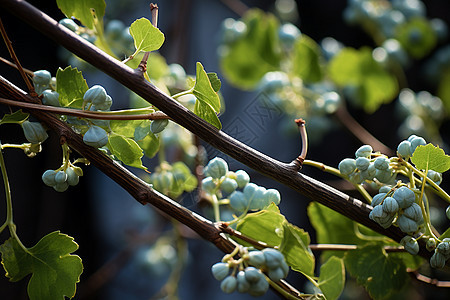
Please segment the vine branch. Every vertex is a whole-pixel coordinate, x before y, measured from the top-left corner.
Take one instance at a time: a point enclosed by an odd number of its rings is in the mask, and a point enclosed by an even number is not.
[[[110,56],[79,36],[62,26],[58,26],[58,22],[25,1],[13,0],[1,0],[0,6],[4,8],[46,35],[76,55],[88,62],[133,91],[165,113],[176,122],[198,136],[213,147],[223,152],[260,173],[274,179],[307,197],[324,205],[359,223],[399,242],[404,235],[398,228],[392,226],[388,229],[384,229],[368,217],[372,207],[333,188],[319,181],[297,172],[297,168],[294,164],[281,162],[262,153],[227,135],[193,113],[144,79],[139,71],[132,69]],[[121,169],[100,153],[83,144],[79,136],[75,138],[72,134],[68,140],[74,149],[84,155],[102,171],[122,186],[133,195],[142,203],[151,203],[200,233],[206,239],[218,244],[220,248],[230,250],[231,244],[220,236],[219,231],[211,222],[189,211],[170,199],[154,191],[144,182],[129,172]],[[51,128],[56,130],[60,135],[69,135],[64,123],[50,114],[36,111],[34,114]],[[30,97],[25,95],[11,97],[10,92],[6,87],[3,79],[0,85],[0,93],[4,98],[27,99],[31,103]],[[425,245],[421,240],[420,255],[430,259],[431,253],[425,250]],[[170,211],[173,207],[177,207],[176,211]],[[122,174],[126,172],[127,176],[117,176]],[[101,164],[106,162],[107,168]]]

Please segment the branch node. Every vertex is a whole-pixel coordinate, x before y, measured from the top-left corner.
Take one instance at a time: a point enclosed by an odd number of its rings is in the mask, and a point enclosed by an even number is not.
[[[301,118],[297,119],[295,119],[295,123],[296,123],[299,129],[301,137],[302,143],[302,148],[301,153],[296,159],[291,162],[291,164],[295,166],[297,171],[301,169],[304,161],[306,157],[308,145],[307,139],[307,135],[305,126],[306,122]]]

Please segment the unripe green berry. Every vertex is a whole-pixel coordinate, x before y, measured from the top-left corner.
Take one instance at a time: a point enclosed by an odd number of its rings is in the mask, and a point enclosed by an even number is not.
[[[71,168],[73,167],[68,167],[65,171],[65,172],[67,175],[67,181],[70,186],[74,186],[78,184],[79,182],[79,176],[75,173],[74,169]]]
[[[83,137],[83,142],[88,145],[93,147],[98,148],[105,146],[108,142],[108,135],[106,131],[102,128],[98,126],[95,125],[90,127]]]
[[[235,291],[237,286],[237,281],[235,277],[233,276],[227,276],[222,282],[220,286],[221,290],[226,293],[231,293]]]
[[[236,176],[236,181],[238,185],[239,188],[243,188],[250,182],[250,178],[248,174],[248,173],[243,170],[239,170],[235,172]]]
[[[107,95],[106,91],[102,86],[98,85],[94,85],[86,91],[83,97],[84,102],[89,102],[95,105],[103,104],[106,100]]]
[[[63,171],[58,171],[55,175],[55,180],[56,184],[61,183],[63,183],[67,181],[67,174]]]
[[[43,98],[42,97],[42,102],[44,105],[48,105],[58,107],[60,106],[59,99],[59,93],[55,92],[57,91],[46,90],[42,92]]]
[[[220,281],[227,277],[229,273],[230,269],[228,263],[219,262],[219,263],[214,264],[211,268],[212,273],[215,279]]]
[[[25,137],[30,143],[35,144],[41,143],[45,141],[48,137],[48,135],[45,130],[41,123],[37,122],[31,122],[27,120],[21,124]]]
[[[49,71],[45,70],[40,70],[35,72],[34,71],[33,77],[32,79],[35,84],[42,85],[49,85],[51,79],[51,75]]]
[[[370,158],[371,154],[373,150],[373,148],[369,145],[364,145],[357,149],[356,153],[355,151],[355,156],[358,157],[363,157]]]
[[[56,183],[55,178],[56,172],[53,170],[47,170],[43,173],[42,178],[43,182],[48,186],[53,187]]]
[[[227,176],[226,175],[228,171],[228,165],[225,160],[219,157],[214,157],[207,165],[205,171],[205,176],[210,176],[215,179],[219,179],[223,176]]]

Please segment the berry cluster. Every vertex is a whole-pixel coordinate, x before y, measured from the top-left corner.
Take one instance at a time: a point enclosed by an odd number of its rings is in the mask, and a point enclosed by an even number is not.
[[[403,232],[408,233],[413,233],[418,231],[419,227],[423,222],[422,209],[416,202],[416,195],[414,191],[405,186],[390,189],[388,186],[384,186],[379,193],[374,196],[372,203],[373,209],[369,215],[370,218],[384,228],[388,228],[396,218],[396,223]]]
[[[73,186],[77,185],[79,181],[79,177],[83,175],[82,169],[71,164],[66,166],[62,165],[59,169],[55,170],[47,170],[43,173],[42,178],[43,182],[48,186],[52,187],[59,192],[63,192],[67,190],[69,186]]]
[[[170,197],[175,198],[179,197],[183,192],[190,192],[194,190],[197,186],[197,181],[196,177],[192,174],[189,168],[183,162],[179,161],[171,165],[167,162],[162,162],[154,171],[150,176],[149,181],[153,186],[153,188],[162,193]]]
[[[344,12],[344,19],[347,23],[360,25],[370,33],[373,34],[375,39],[386,41],[381,48],[389,57],[403,65],[407,65],[410,62],[407,53],[414,57],[418,58],[422,57],[430,51],[435,44],[437,40],[442,41],[447,37],[447,25],[440,19],[427,20],[425,5],[421,0],[411,0],[407,1],[399,0],[390,1],[382,0],[351,0]]]
[[[397,114],[403,121],[398,130],[399,134],[403,136],[407,136],[413,133],[421,133],[427,136],[432,136],[433,132],[437,131],[440,123],[445,116],[445,112],[443,103],[441,99],[432,95],[428,91],[423,91],[416,93],[409,89],[403,89],[399,95],[396,107]]]
[[[446,261],[450,258],[450,238],[444,238],[440,243],[435,246],[435,251],[430,260],[430,263],[431,267],[441,269],[445,266]],[[434,241],[434,244],[436,244],[436,241]],[[428,247],[428,242],[427,245]]]
[[[348,177],[349,180],[355,184],[360,184],[366,181],[370,182],[375,181],[382,184],[394,184],[398,171],[398,167],[402,162],[396,157],[389,158],[386,156],[379,153],[373,153],[373,148],[369,145],[362,145],[355,153],[355,159],[346,158],[341,161],[338,166],[340,173]],[[420,145],[426,145],[426,141],[421,137],[412,134],[408,139],[401,142],[397,148],[397,154],[402,160],[407,161],[413,154],[415,149]],[[429,176],[434,176],[433,172],[429,172]]]
[[[202,187],[203,191],[220,199],[223,198],[228,198],[229,204],[233,210],[240,213],[244,213],[250,210],[261,210],[272,203],[279,205],[281,198],[280,193],[275,189],[267,189],[250,182],[250,177],[244,170],[240,170],[233,172],[228,170],[228,164],[222,158],[216,157],[209,162],[205,168],[204,173],[206,177],[202,180]]]
[[[46,70],[38,70],[33,73],[32,81],[36,92],[39,95],[43,94],[44,97],[42,101],[45,105],[59,106],[59,101],[57,101],[59,97],[59,93],[55,92],[56,88],[56,78],[51,76],[50,72]],[[45,95],[44,91],[46,91]]]
[[[223,292],[230,293],[237,291],[241,293],[248,293],[253,296],[261,296],[265,294],[268,289],[269,285],[264,273],[273,281],[278,281],[286,277],[289,271],[289,268],[282,253],[275,249],[271,248],[267,248],[260,251],[258,250],[248,251],[248,248],[240,248],[239,252],[241,257],[239,260],[235,260],[231,255],[225,255],[221,262],[214,264],[211,269],[213,275],[217,280],[222,281],[220,286]]]

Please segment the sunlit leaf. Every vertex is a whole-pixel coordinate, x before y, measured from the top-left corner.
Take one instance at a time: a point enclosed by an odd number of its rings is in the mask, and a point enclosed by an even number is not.
[[[410,160],[415,164],[416,168],[423,170],[433,170],[437,172],[441,173],[445,172],[450,169],[450,156],[445,154],[444,150],[431,144],[424,145],[426,146],[421,145],[416,148]]]
[[[74,17],[79,20],[80,20],[83,25],[91,29],[95,28],[94,27],[94,19],[92,14],[91,9],[94,9],[96,17],[102,21],[105,11],[106,5],[104,0],[78,0],[74,1],[72,0],[57,0],[57,4],[59,9],[69,18]]]
[[[57,85],[56,91],[59,93],[59,101],[62,106],[67,106],[75,108],[81,108],[83,101],[83,97],[85,93],[89,88],[81,72],[76,69],[69,66],[64,69],[59,68],[56,75]]]

